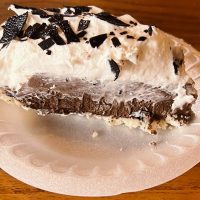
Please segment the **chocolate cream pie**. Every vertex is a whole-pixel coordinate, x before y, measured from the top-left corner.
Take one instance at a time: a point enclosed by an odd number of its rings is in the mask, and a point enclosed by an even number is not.
[[[146,132],[155,133],[159,129],[165,129],[169,126],[179,127],[190,122],[194,116],[191,108],[197,97],[197,93],[194,87],[194,82],[185,71],[184,56],[181,46],[174,47],[166,34],[154,26],[141,24],[129,15],[117,17],[106,12],[99,8],[92,6],[80,6],[59,8],[41,9],[12,5],[8,8],[16,13],[16,14],[3,23],[0,30],[0,98],[9,102],[14,102],[25,108],[33,109],[44,115],[51,113],[65,115],[73,113],[86,115],[90,114],[102,118],[112,125],[124,124],[130,127],[138,127]]]

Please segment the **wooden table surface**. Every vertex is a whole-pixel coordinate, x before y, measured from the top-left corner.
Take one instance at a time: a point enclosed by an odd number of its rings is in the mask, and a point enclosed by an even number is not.
[[[95,5],[101,7],[106,10],[118,15],[128,13],[143,23],[153,24],[168,32],[184,39],[200,51],[200,0],[166,0],[168,1],[160,0],[117,0],[113,1],[103,0],[60,0],[50,0],[46,1],[36,0],[29,1],[15,0],[0,0],[0,22],[10,15],[7,9],[8,5],[12,3],[41,7],[62,7],[62,5]],[[102,199],[123,200],[127,199],[144,200],[177,200],[200,199],[200,164],[199,164],[183,175],[169,182],[155,188],[135,193],[129,193],[111,197],[101,198],[86,198],[89,199]],[[71,199],[76,200],[83,199],[85,198],[59,195],[46,192],[27,185],[11,177],[1,170],[0,171],[0,200],[67,200]]]

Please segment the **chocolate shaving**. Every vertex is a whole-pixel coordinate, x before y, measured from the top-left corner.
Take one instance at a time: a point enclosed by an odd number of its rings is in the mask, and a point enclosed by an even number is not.
[[[56,27],[57,26],[49,25],[48,28],[48,33],[49,35],[52,39],[57,45],[65,45],[66,44],[64,40],[62,38],[58,33],[58,31]]]
[[[89,41],[91,45],[93,48],[97,47],[97,48],[106,40],[107,36],[107,34],[100,34],[102,35],[95,36],[91,38],[90,39]]]
[[[48,49],[56,43],[51,39],[53,38],[49,38],[47,39],[46,39],[39,43],[38,45],[44,50]]]
[[[60,13],[60,9],[58,8],[45,8],[45,10],[56,13]]]
[[[173,50],[173,61],[174,71],[176,75],[178,75],[179,67],[183,65],[184,61],[184,55],[183,50],[179,47],[174,47]]]
[[[118,38],[117,37],[113,37],[112,40],[113,45],[116,47],[120,46],[121,44]]]
[[[37,23],[32,26],[30,26],[26,29],[25,34],[26,36],[32,39],[37,39],[42,38],[43,35],[46,27],[47,26],[46,23],[41,24]]]
[[[102,20],[114,25],[119,26],[127,27],[131,25],[127,24],[124,22],[120,20],[116,17],[106,12],[102,12],[94,15],[96,16],[96,17]]]
[[[34,24],[33,26],[29,26],[25,31],[25,35],[30,38],[31,38],[33,34],[33,38],[31,39],[36,39],[37,38],[38,40],[39,36],[38,39],[36,35],[35,37],[34,35],[36,31],[41,25],[38,23]]]
[[[134,25],[137,26],[137,22],[130,21],[129,23]]]
[[[81,15],[82,13],[89,12],[91,9],[91,7],[83,6],[76,6],[72,7],[70,6],[65,6],[66,9],[67,7],[67,12],[66,10],[64,14],[68,15],[72,15],[76,16],[77,15]]]
[[[77,34],[77,35],[79,38],[83,37],[88,33],[86,31],[82,31]]]
[[[177,76],[178,73],[178,70],[180,65],[175,61],[173,61],[174,71],[174,72]]]
[[[21,15],[15,16],[10,17],[7,21],[5,25],[2,38],[0,39],[0,43],[3,43],[7,45],[18,35],[23,28],[28,16],[28,12],[25,13]]]
[[[19,39],[24,38],[24,31],[22,29],[17,35],[17,37],[21,38]]]
[[[112,59],[110,61],[109,59],[110,68],[111,66],[111,71],[115,74],[115,78],[114,81],[119,77],[120,69],[117,63]]]
[[[63,15],[59,14],[55,13],[57,14],[55,14],[48,19],[48,21],[52,23],[56,23],[63,20]]]
[[[27,9],[37,10],[37,8],[31,7],[22,6],[14,4],[13,4],[16,9],[24,9],[29,10]]]
[[[153,30],[151,24],[148,29],[144,30],[144,32],[149,34],[151,37],[153,33]]]
[[[78,31],[82,31],[88,28],[88,27],[90,23],[90,21],[89,20],[85,20],[81,19],[78,26]]]
[[[6,43],[4,43],[1,48],[0,50],[2,50],[5,46],[6,48],[8,44]]]
[[[48,35],[49,37],[49,34],[53,27],[55,27],[55,25],[50,25],[52,24],[49,25],[44,27],[44,29],[42,29],[39,36],[41,37],[39,38],[45,39]],[[45,23],[45,25],[46,25],[46,24]]]
[[[134,37],[130,35],[125,36],[128,38],[126,39],[134,39]]]
[[[48,18],[51,16],[49,15],[44,11],[40,9],[35,9],[37,10],[32,10],[32,14],[34,15],[38,15],[42,18]]]
[[[149,35],[152,36],[153,32],[152,26],[150,24],[148,31]]]
[[[147,38],[143,36],[142,36],[138,38],[138,41],[145,41]]]
[[[79,38],[78,37],[74,32],[71,27],[68,21],[66,20],[64,20],[58,23],[58,24],[63,31],[67,39],[68,44],[72,42],[80,42]]]
[[[51,55],[52,51],[51,50],[47,50],[46,54],[49,55]]]
[[[120,35],[124,35],[128,33],[127,31],[124,31],[120,33]]]

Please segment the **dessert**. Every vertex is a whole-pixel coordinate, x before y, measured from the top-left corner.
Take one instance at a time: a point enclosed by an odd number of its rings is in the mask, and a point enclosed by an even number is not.
[[[37,110],[39,114],[45,115],[51,113],[68,115],[67,114],[76,113],[85,115],[90,114],[101,117],[112,125],[124,124],[130,127],[138,127],[146,132],[155,133],[159,129],[165,129],[169,125],[178,127],[188,123],[193,119],[193,113],[191,108],[197,97],[197,92],[194,87],[194,82],[185,71],[184,56],[181,46],[172,46],[170,39],[166,34],[154,26],[141,24],[129,15],[117,17],[106,12],[99,8],[92,6],[80,6],[59,8],[41,9],[12,5],[8,8],[13,10],[16,14],[3,23],[0,32],[0,64],[0,91],[0,98],[8,101],[17,103],[25,108],[29,108]]]

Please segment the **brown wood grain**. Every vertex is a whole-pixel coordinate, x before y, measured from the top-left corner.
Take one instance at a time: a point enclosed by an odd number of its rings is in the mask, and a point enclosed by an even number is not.
[[[46,1],[36,0],[29,1],[15,0],[12,1],[8,0],[0,0],[0,21],[5,20],[10,14],[7,10],[7,8],[10,3],[14,3],[24,5],[43,7],[57,7],[65,5],[95,5],[103,8],[106,10],[118,15],[128,13],[143,23],[152,24],[178,37],[182,38],[193,45],[196,49],[200,50],[200,0],[166,0],[168,1],[160,0],[117,0],[113,1],[103,0],[68,0],[64,1],[58,0],[50,0]],[[183,175],[169,182],[157,187],[137,193],[129,193],[111,197],[101,198],[86,198],[88,199],[102,199],[123,200],[127,199],[142,200],[177,200],[200,199],[200,164],[199,164]],[[73,199],[71,200],[87,199],[85,198],[59,195],[46,192],[27,185],[11,177],[1,170],[0,171],[0,200],[66,200]]]

